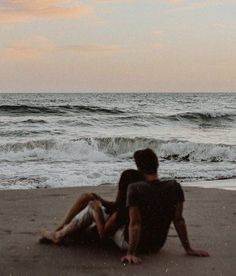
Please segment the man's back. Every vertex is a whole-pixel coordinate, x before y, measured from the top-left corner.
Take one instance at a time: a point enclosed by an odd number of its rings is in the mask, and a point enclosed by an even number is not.
[[[177,203],[184,201],[184,196],[183,191],[179,183],[173,180],[165,181],[156,180],[151,182],[140,182],[132,184],[129,187],[127,195],[127,207],[138,207],[140,212],[142,221],[141,226],[141,234],[139,246],[140,249],[158,249],[162,247],[166,240],[166,239],[170,225],[175,213]]]

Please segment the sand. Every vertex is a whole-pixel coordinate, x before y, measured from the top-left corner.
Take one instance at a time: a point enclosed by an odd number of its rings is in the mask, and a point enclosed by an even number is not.
[[[207,189],[184,187],[186,197],[185,210],[184,214],[186,219],[191,243],[194,247],[208,250],[212,257],[207,258],[187,257],[172,226],[167,243],[159,253],[142,256],[143,264],[138,266],[120,264],[120,258],[123,254],[116,247],[83,245],[62,246],[39,244],[37,230],[44,228],[54,229],[58,224],[73,201],[83,192],[96,192],[108,199],[114,199],[116,191],[114,186],[103,185],[95,187],[34,190],[0,191],[0,275],[119,275],[236,275],[236,191],[226,191],[215,189]]]

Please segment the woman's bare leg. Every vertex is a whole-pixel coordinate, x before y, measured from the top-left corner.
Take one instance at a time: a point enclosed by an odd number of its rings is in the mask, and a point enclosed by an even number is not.
[[[46,230],[42,232],[42,237],[56,244],[60,244],[63,239],[67,236],[73,233],[77,230],[79,229],[79,227],[76,223],[72,221],[73,222],[71,222],[63,227],[61,230],[57,231],[48,231]]]
[[[94,200],[89,202],[87,206],[82,211],[78,213],[70,223],[66,225],[61,229],[56,231],[42,231],[42,238],[43,238],[52,242],[56,244],[59,244],[65,237],[78,230],[81,230],[86,229],[95,222],[96,223],[99,235],[100,235],[101,237],[104,226],[104,219],[103,214],[101,209],[101,205],[100,201],[96,200]]]
[[[96,195],[91,193],[85,193],[80,196],[79,197],[73,205],[69,210],[65,217],[63,221],[56,230],[57,231],[62,229],[65,225],[69,224],[74,217],[87,206],[89,202],[93,200],[98,198],[98,195],[96,198]]]

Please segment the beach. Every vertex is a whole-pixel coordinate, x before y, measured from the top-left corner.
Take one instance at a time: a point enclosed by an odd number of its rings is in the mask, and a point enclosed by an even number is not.
[[[38,243],[39,236],[38,231],[45,228],[55,229],[64,216],[66,211],[80,194],[87,192],[95,192],[108,199],[115,199],[116,187],[112,185],[102,185],[94,187],[83,187],[52,189],[0,190],[0,275],[124,275],[235,275],[236,265],[235,261],[236,257],[236,191],[229,191],[217,189],[208,189],[184,186],[186,200],[184,213],[192,246],[198,248],[208,250],[211,256],[207,258],[187,257],[172,226],[165,247],[158,253],[141,256],[143,263],[138,266],[122,265],[119,258],[123,255],[115,246],[85,245],[80,244],[64,246],[47,245]],[[217,182],[212,184],[217,187]]]
[[[0,0],[0,210],[0,276],[123,276],[179,276],[236,276],[236,73],[235,20],[236,0],[203,0],[124,1],[110,0],[94,1],[58,0]],[[74,204],[83,193],[94,193],[115,204],[94,201],[87,204],[90,199],[99,198],[88,194]],[[161,251],[151,254],[138,254],[143,249],[150,252],[155,246],[159,248],[166,242]],[[120,260],[139,263],[139,256],[142,261],[140,265],[130,265]],[[187,232],[182,215],[183,200]],[[113,241],[123,248],[128,248],[127,252],[122,252]]]

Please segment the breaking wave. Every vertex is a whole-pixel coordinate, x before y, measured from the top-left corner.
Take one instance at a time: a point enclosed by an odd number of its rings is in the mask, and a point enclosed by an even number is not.
[[[61,161],[100,161],[105,162],[115,158],[126,159],[131,158],[134,151],[147,147],[152,148],[158,155],[161,159],[166,160],[193,162],[200,162],[204,161],[209,162],[236,162],[236,145],[212,144],[196,143],[184,141],[174,140],[167,141],[163,140],[144,138],[139,137],[135,138],[119,137],[105,137],[101,138],[82,138],[75,140],[64,142],[53,140],[38,140],[19,143],[11,143],[0,145],[0,161],[30,161],[43,160],[56,162]]]
[[[236,114],[234,113],[223,113],[205,112],[186,112],[182,113],[179,113],[163,117],[165,118],[174,121],[186,121],[194,123],[202,124],[204,127],[204,123],[205,125],[214,124],[227,123],[234,122],[236,119]]]

